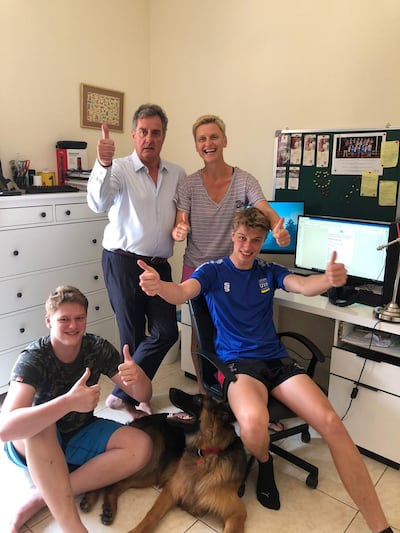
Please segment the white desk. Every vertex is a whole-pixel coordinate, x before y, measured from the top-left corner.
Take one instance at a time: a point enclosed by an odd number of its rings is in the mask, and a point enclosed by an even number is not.
[[[334,321],[334,332],[328,340],[332,345],[331,356],[328,396],[336,411],[341,416],[351,436],[362,452],[396,468],[400,468],[400,368],[400,324],[380,321],[373,316],[373,308],[358,303],[347,307],[339,307],[329,303],[328,299],[322,296],[306,297],[278,290],[275,295],[275,310],[277,327],[286,310],[294,310]],[[323,335],[316,319],[311,316],[311,330],[317,335]],[[351,400],[351,393],[356,387],[357,397]],[[358,331],[360,326],[368,331]],[[318,340],[308,334],[318,344]],[[294,321],[285,321],[294,325]],[[370,350],[370,338],[373,342]],[[283,329],[289,329],[286,324]],[[383,346],[384,342],[390,346]]]
[[[315,315],[321,316],[335,320],[338,320],[369,328],[374,328],[381,331],[400,335],[400,324],[396,324],[388,322],[379,322],[373,315],[373,308],[371,307],[356,303],[346,307],[339,307],[329,303],[328,297],[320,296],[308,297],[298,294],[288,293],[283,290],[279,290],[275,292],[274,302],[277,307],[284,307],[301,311]]]

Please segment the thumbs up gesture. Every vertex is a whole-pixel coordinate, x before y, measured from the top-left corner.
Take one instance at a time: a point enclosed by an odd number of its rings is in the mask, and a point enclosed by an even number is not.
[[[126,343],[123,347],[124,362],[119,365],[118,368],[119,374],[123,383],[126,385],[134,385],[137,383],[140,374],[138,366],[133,359],[129,351],[129,347]]]
[[[182,212],[178,212],[177,219],[177,223],[173,229],[172,236],[175,241],[181,241],[185,240],[187,236],[191,229],[189,223],[189,214],[186,212],[180,211]]]
[[[144,271],[139,277],[139,284],[142,290],[149,296],[153,296],[157,295],[160,290],[161,286],[160,276],[157,271],[148,265],[143,260],[138,260],[137,263]]]
[[[274,227],[272,233],[279,246],[283,246],[282,247],[286,246],[290,244],[290,235],[288,231],[283,227],[284,222],[284,218],[281,217],[278,222]]]
[[[97,158],[101,165],[105,167],[112,165],[112,160],[114,156],[115,150],[115,145],[113,140],[109,138],[109,129],[107,124],[102,124],[102,138],[98,140],[97,147]]]
[[[336,263],[337,257],[337,252],[333,251],[329,262],[326,268],[326,272],[325,273],[331,286],[334,287],[339,287],[343,286],[346,282],[347,278],[347,272],[343,263]]]
[[[69,412],[74,411],[83,413],[92,411],[97,405],[100,395],[100,384],[89,386],[87,384],[91,374],[90,368],[86,368],[85,372],[77,382],[73,386],[67,394],[69,401]]]

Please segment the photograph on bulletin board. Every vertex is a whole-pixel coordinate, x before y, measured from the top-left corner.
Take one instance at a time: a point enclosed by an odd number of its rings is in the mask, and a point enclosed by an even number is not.
[[[332,166],[332,174],[341,175],[361,175],[363,171],[377,172],[382,176],[383,170],[381,163],[381,149],[382,143],[386,141],[386,133],[382,132],[376,133],[364,133],[340,134],[334,135],[334,140]]]

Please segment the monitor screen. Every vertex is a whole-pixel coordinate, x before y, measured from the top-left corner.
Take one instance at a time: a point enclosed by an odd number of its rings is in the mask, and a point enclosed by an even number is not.
[[[279,216],[284,218],[284,228],[288,230],[291,238],[290,244],[285,247],[280,247],[277,243],[271,232],[270,231],[261,249],[260,253],[281,254],[294,254],[296,243],[297,225],[298,217],[304,214],[304,202],[300,201],[269,201],[270,206],[277,212]]]
[[[314,216],[300,216],[298,222],[297,240],[295,254],[295,267],[319,272],[324,272],[333,251],[337,252],[337,261],[344,263],[349,277],[348,285],[358,286],[367,283],[373,283],[382,284],[384,280],[386,257],[386,249],[377,251],[377,247],[388,242],[390,223]]]

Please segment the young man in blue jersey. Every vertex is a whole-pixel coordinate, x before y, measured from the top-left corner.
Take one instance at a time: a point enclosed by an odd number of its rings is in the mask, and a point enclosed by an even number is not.
[[[261,504],[271,509],[280,509],[280,498],[274,479],[272,457],[269,453],[268,414],[267,406],[269,393],[274,396],[311,425],[327,442],[342,482],[359,509],[373,533],[391,532],[367,470],[359,453],[342,422],[321,390],[288,355],[276,334],[273,322],[273,296],[276,288],[309,296],[321,294],[330,288],[344,285],[347,277],[344,265],[336,262],[336,251],[332,255],[324,273],[305,277],[293,274],[284,267],[260,260],[257,256],[270,228],[269,219],[255,207],[240,211],[234,218],[232,236],[233,250],[230,256],[218,261],[206,263],[197,269],[189,279],[179,284],[161,281],[157,272],[142,261],[137,262],[144,271],[140,277],[140,287],[150,296],[158,295],[173,304],[180,304],[201,294],[205,296],[217,333],[215,344],[217,355],[228,364],[237,376],[237,380],[229,385],[228,398],[230,406],[239,424],[241,439],[248,450],[258,459],[259,469],[257,484],[257,497]]]

